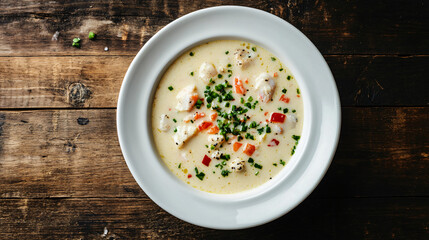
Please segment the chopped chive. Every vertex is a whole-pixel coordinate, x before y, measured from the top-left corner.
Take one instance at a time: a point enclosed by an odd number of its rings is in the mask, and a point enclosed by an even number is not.
[[[281,106],[280,108],[279,106],[278,110],[282,110]]]
[[[80,45],[79,41],[80,43],[80,38],[74,38],[73,41],[72,46],[77,47],[75,48],[80,48]]]
[[[256,52],[256,47],[252,47],[252,49],[251,47],[252,51]]]
[[[222,170],[221,175],[224,177],[229,176],[227,175],[231,172],[228,170]]]
[[[272,165],[277,167],[277,163],[272,163],[274,164]]]
[[[204,179],[205,175],[205,173],[201,172],[199,173],[198,174],[197,172],[196,177],[202,181]]]
[[[287,77],[287,80],[290,80],[291,78],[291,76],[289,74]]]
[[[173,119],[173,122],[176,123],[178,121],[175,119]]]
[[[229,54],[229,51],[226,51],[225,53],[226,55]]]
[[[227,66],[228,68],[232,66],[231,64],[227,64]],[[230,71],[229,69],[228,71]]]
[[[177,132],[177,128],[176,129],[175,127],[174,132]]]
[[[88,38],[91,40],[94,40],[96,36],[97,35],[93,32],[89,32]]]
[[[297,111],[294,109],[293,108],[292,113],[295,113]]]
[[[285,160],[284,162],[281,158],[280,160],[280,165],[281,163],[284,167],[285,165]]]
[[[242,103],[244,103],[244,99],[242,97],[240,100],[240,103],[244,104]]]
[[[259,173],[259,171],[256,171],[255,174],[256,177]]]
[[[298,88],[296,90],[298,95],[299,93],[300,95],[300,89]]]
[[[288,113],[288,108],[284,108],[283,111],[283,113]]]
[[[193,76],[194,76],[194,72],[191,72],[190,75]]]
[[[232,75],[233,74],[228,74],[229,79]]]
[[[255,162],[254,167],[258,169],[262,169],[263,167],[263,166],[257,163],[256,164]]]
[[[271,57],[272,62],[273,61],[276,61],[276,58],[275,57]]]
[[[194,52],[190,52],[189,54],[190,56],[194,56]]]
[[[218,78],[222,78],[222,75],[220,74],[218,74]]]
[[[283,88],[282,93],[284,93],[284,95],[287,91],[287,89]]]
[[[252,102],[253,101],[253,97],[251,95],[247,100],[248,102]]]
[[[285,69],[281,68],[280,67],[279,71],[283,71]]]
[[[168,88],[171,92],[174,88],[172,86],[169,86]]]
[[[181,162],[178,166],[178,168],[181,168]]]
[[[300,138],[300,136],[294,135],[292,135],[292,138],[296,141],[298,141]]]

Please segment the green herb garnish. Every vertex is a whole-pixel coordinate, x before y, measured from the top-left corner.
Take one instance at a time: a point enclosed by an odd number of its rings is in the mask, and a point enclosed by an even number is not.
[[[194,52],[190,52],[189,54],[190,56],[194,56]]]
[[[251,47],[252,51],[256,52],[257,48],[256,50],[256,47],[252,47],[252,49]]]
[[[272,62],[273,61],[276,61],[276,58],[275,57],[271,57]]]
[[[231,172],[228,170],[222,170],[221,175],[224,177],[229,176],[227,175]]]
[[[73,41],[72,46],[79,48],[80,48],[80,44],[79,41],[80,43],[80,38],[74,38]]]
[[[191,72],[190,75],[193,76],[194,76],[194,72]]]
[[[300,95],[300,89],[298,88],[296,90],[298,95],[299,93]]]
[[[257,163],[256,164],[255,162],[254,167],[258,169],[262,169],[263,167],[263,166]]]
[[[168,88],[171,92],[174,88],[172,86],[169,86]]]
[[[97,35],[93,32],[89,32],[88,38],[91,40],[94,40],[96,36]]]
[[[280,165],[281,163],[284,167],[285,165],[285,160],[284,162],[281,158],[280,160]]]
[[[286,94],[287,90],[288,89],[283,88],[282,93]]]
[[[198,99],[195,105],[197,109],[200,109],[202,104],[203,104],[202,100],[200,99]]]
[[[178,166],[179,170],[181,167],[181,162]]]
[[[202,181],[204,179],[205,173],[201,172],[198,172],[198,170],[195,166],[196,177]]]

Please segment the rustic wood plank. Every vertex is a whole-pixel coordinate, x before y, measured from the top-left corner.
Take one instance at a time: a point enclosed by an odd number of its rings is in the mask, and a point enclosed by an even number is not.
[[[79,57],[0,57],[0,108],[109,108],[116,107],[119,90],[126,71],[133,58],[132,56],[81,56]],[[427,106],[429,99],[427,92],[429,85],[426,80],[429,73],[428,63],[429,56],[410,56],[406,57],[390,56],[377,56],[329,55],[325,57],[336,79],[343,106]]]
[[[218,231],[195,226],[182,221],[165,212],[149,200],[132,198],[116,199],[0,199],[0,238],[5,239],[139,239],[143,238],[168,239],[240,239],[244,238],[257,239],[275,239],[282,238],[286,235],[292,239],[425,239],[429,233],[429,198],[377,198],[339,199],[335,200],[327,199],[308,199],[288,214],[275,221],[262,226],[244,230],[234,231]],[[108,233],[103,235],[105,227]]]
[[[91,107],[116,107],[119,91],[122,81],[127,69],[133,58],[129,56],[113,56],[105,57],[101,56],[97,57],[14,57],[10,58],[6,57],[0,58],[0,108],[47,108],[58,107],[62,108]]]
[[[133,179],[123,159],[117,140],[114,108],[103,110],[76,110],[0,111],[0,198],[85,197],[146,197]],[[320,198],[399,196],[428,196],[429,176],[426,171],[429,167],[429,147],[427,125],[429,118],[429,107],[420,108],[343,108],[343,122],[341,138],[336,156],[326,177],[314,196]]]
[[[0,56],[69,55],[82,55],[117,54],[134,55],[149,38],[165,25],[177,18],[198,9],[221,5],[244,5],[268,11],[288,21],[304,32],[324,54],[429,54],[429,47],[425,40],[429,38],[429,5],[427,0],[386,2],[380,1],[358,1],[345,3],[341,0],[331,1],[283,1],[279,0],[267,1],[262,0],[245,2],[236,0],[230,0],[222,2],[212,0],[193,2],[183,0],[177,1],[168,0],[160,1],[113,1],[107,2],[69,1],[21,1],[5,0],[0,3]],[[72,48],[71,41],[74,37],[79,37],[83,40],[81,49]],[[95,31],[98,35],[97,41],[90,42],[87,38],[88,31]],[[50,40],[57,30],[60,34],[57,41]],[[110,48],[109,52],[103,52],[105,45]]]

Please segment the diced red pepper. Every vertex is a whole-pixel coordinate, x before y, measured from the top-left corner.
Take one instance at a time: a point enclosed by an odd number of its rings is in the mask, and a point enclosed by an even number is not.
[[[286,119],[286,115],[281,113],[273,113],[272,112],[270,121],[274,123],[284,123],[285,119]]]
[[[284,96],[286,95],[282,94],[279,100],[285,102],[285,103],[289,103],[290,102],[290,98]]]
[[[257,148],[253,145],[249,143],[246,143],[244,147],[243,152],[244,153],[249,156],[251,156],[254,152],[256,149]]]
[[[205,155],[202,161],[202,165],[203,164],[208,167],[211,161],[211,159],[206,155]]]
[[[233,149],[235,152],[239,150],[238,149],[244,144],[238,142],[234,142],[233,147]]]
[[[268,145],[268,147],[271,147],[279,145],[279,141],[275,139],[272,139]]]
[[[215,125],[214,125],[208,129],[208,134],[217,134],[219,132],[219,128]]]
[[[267,116],[268,114],[268,112],[266,112],[265,111],[264,116]]]
[[[300,96],[301,95],[297,95],[298,99]]]
[[[212,121],[215,121],[218,115],[216,111],[215,113],[211,114],[210,117]]]
[[[242,80],[238,78],[235,78],[234,83],[234,89],[236,93],[241,94],[245,94],[246,91],[245,90]]]
[[[205,121],[201,123],[198,127],[200,131],[204,130],[210,127],[210,126],[214,123]]]
[[[276,71],[273,75],[273,77],[278,77],[278,73]]]
[[[187,178],[191,178],[193,176],[190,174],[188,174]]]
[[[203,112],[196,112],[194,115],[194,120],[195,120],[205,117],[205,113]]]

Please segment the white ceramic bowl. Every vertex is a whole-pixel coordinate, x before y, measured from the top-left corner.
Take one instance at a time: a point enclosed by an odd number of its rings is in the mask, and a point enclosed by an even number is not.
[[[285,214],[302,202],[313,190],[321,180],[328,168],[335,152],[340,132],[340,102],[334,79],[327,64],[317,49],[301,32],[285,21],[271,14],[251,8],[231,6],[224,6],[204,9],[191,13],[176,20],[166,26],[150,39],[139,52],[131,64],[125,76],[119,95],[117,114],[117,124],[119,140],[124,157],[131,172],[139,185],[152,200],[166,211],[183,220],[196,225],[218,229],[241,229],[259,225],[273,220]],[[255,189],[241,193],[225,195],[208,193],[197,190],[184,183],[170,172],[159,157],[152,139],[151,120],[152,100],[160,77],[172,61],[185,51],[197,45],[215,39],[240,39],[257,44],[274,53],[293,73],[301,89],[304,105],[304,124],[301,139],[295,154],[285,168],[270,181]]]

